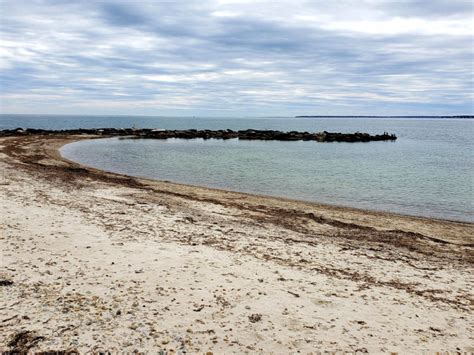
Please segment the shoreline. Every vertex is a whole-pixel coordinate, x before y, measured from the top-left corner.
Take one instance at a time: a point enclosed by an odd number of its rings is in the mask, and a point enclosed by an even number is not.
[[[336,208],[349,211],[356,211],[362,213],[381,213],[385,215],[388,214],[399,217],[414,218],[425,220],[431,220],[445,222],[474,224],[474,222],[460,219],[453,219],[442,217],[436,217],[420,215],[414,215],[379,209],[373,209],[336,204],[326,203],[321,202],[274,195],[268,195],[243,191],[231,190],[216,187],[184,183],[168,180],[163,180],[137,176],[113,172],[97,168],[71,160],[63,156],[60,151],[63,146],[80,141],[78,139],[74,139],[69,142],[67,142],[58,147],[59,154],[58,159],[66,161],[72,164],[76,164],[81,167],[88,169],[92,169],[99,172],[104,172],[151,182],[166,183],[189,187],[199,189],[208,189],[218,192],[242,194],[248,196],[252,196],[256,198],[263,198],[276,199],[289,202],[307,204],[310,206],[316,206],[324,208]],[[98,136],[91,139],[128,138],[126,137],[114,137],[116,136],[106,137]],[[141,138],[132,138],[136,140]],[[88,140],[87,139],[79,139],[81,140]]]
[[[374,214],[380,213],[384,215],[391,215],[403,218],[412,218],[424,220],[430,220],[442,222],[450,222],[455,223],[470,224],[474,225],[474,222],[460,219],[452,219],[448,218],[419,215],[414,215],[379,209],[373,209],[336,204],[326,203],[321,202],[274,195],[268,195],[243,191],[231,190],[216,187],[184,183],[168,180],[163,180],[112,172],[94,167],[74,161],[63,156],[60,151],[63,146],[83,140],[92,139],[108,139],[112,138],[127,139],[127,136],[123,137],[109,136],[111,137],[95,136],[94,137],[82,139],[73,139],[55,148],[58,152],[57,159],[65,161],[68,163],[76,165],[86,169],[90,169],[99,172],[114,174],[120,176],[132,178],[152,182],[173,184],[180,186],[185,186],[198,189],[206,189],[218,192],[240,194],[257,198],[263,198],[274,199],[296,203],[307,204],[314,207],[314,206],[331,209],[332,208],[363,213]],[[131,136],[132,139],[142,139],[135,137]]]
[[[108,176],[115,176],[129,180],[143,181],[152,184],[160,185],[164,184],[168,187],[173,188],[173,186],[187,189],[192,192],[200,192],[204,194],[207,192],[219,194],[223,196],[230,195],[236,196],[240,195],[244,198],[255,199],[270,203],[271,201],[295,205],[301,209],[308,208],[312,208],[319,209],[341,213],[370,216],[371,218],[390,217],[397,219],[411,220],[415,222],[428,223],[432,222],[449,223],[456,225],[472,227],[474,232],[474,223],[468,221],[454,220],[424,216],[419,216],[409,215],[388,211],[373,210],[346,206],[328,204],[276,196],[262,195],[251,193],[228,190],[211,187],[187,184],[170,181],[158,180],[140,177],[106,171],[82,164],[66,158],[61,155],[60,150],[63,146],[72,143],[82,140],[114,138],[114,136],[109,137],[97,136],[74,136],[68,139],[70,137],[61,138],[60,143],[56,143],[44,151],[52,158],[60,163],[62,162],[78,168],[87,170],[99,175]],[[474,236],[468,245],[474,247]],[[66,142],[62,141],[65,138]]]
[[[468,320],[474,301],[471,294],[474,259],[474,224],[319,204],[131,177],[86,167],[61,157],[59,147],[75,140],[101,138],[90,136],[26,136],[0,139],[2,239],[2,280],[13,282],[0,288],[8,295],[0,303],[4,314],[0,320],[0,350],[71,350],[170,351],[207,352],[306,352],[315,350],[373,352],[437,350],[472,351],[472,325]]]

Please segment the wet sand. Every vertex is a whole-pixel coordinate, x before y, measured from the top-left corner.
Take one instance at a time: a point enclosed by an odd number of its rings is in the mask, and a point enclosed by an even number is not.
[[[390,352],[417,353],[421,351],[474,351],[472,333],[474,234],[473,224],[359,210],[134,178],[87,168],[61,158],[57,149],[66,143],[92,136],[26,136],[0,139],[0,216],[2,249],[0,279],[0,350],[150,351],[278,353],[328,351]]]

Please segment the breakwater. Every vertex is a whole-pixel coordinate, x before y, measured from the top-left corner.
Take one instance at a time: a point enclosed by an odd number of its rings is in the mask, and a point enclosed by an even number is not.
[[[207,139],[225,139],[259,140],[294,141],[341,142],[359,142],[382,141],[393,141],[397,139],[396,135],[385,132],[382,134],[373,135],[359,132],[351,133],[329,132],[325,131],[321,132],[305,132],[291,131],[287,132],[275,130],[255,130],[251,129],[234,131],[229,129],[225,130],[198,130],[194,129],[180,130],[145,129],[123,128],[78,129],[62,130],[26,129],[18,128],[10,130],[0,130],[0,137],[32,135],[92,135],[108,137],[122,137],[140,139],[167,139],[171,138],[192,139],[198,138]]]

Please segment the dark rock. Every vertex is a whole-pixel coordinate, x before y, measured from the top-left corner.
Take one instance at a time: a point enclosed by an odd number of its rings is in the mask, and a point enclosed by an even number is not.
[[[248,317],[250,322],[255,323],[261,321],[262,317],[262,315],[260,314],[253,314],[249,316]]]
[[[13,281],[4,279],[0,279],[0,286],[9,286],[13,285]]]
[[[11,339],[7,344],[10,348],[10,351],[17,353],[28,353],[29,349],[33,347],[40,341],[44,340],[45,338],[41,336],[36,335],[36,333],[31,331],[22,331],[13,335]]]
[[[59,130],[27,129],[18,128],[11,130],[0,130],[0,137],[32,135],[97,135],[107,137],[121,137],[145,139],[167,139],[171,138],[190,139],[200,138],[203,139],[222,139],[261,140],[296,141],[339,142],[350,142],[393,141],[397,139],[396,135],[385,132],[380,135],[371,135],[367,133],[356,132],[356,133],[321,132],[317,133],[292,131],[288,132],[269,130],[255,130],[251,129],[235,131],[229,129],[225,130],[198,130],[194,129],[182,130],[138,129],[126,128],[70,129],[72,130]]]

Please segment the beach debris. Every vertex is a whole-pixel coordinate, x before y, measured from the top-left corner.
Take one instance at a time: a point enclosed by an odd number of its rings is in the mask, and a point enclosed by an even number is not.
[[[287,292],[297,298],[301,297],[300,296],[299,294],[291,291],[287,291]]]
[[[194,312],[200,312],[201,310],[205,308],[205,306],[203,305],[201,305],[193,309]]]
[[[249,320],[251,323],[255,323],[261,321],[262,317],[262,315],[257,313],[255,314],[251,314],[253,315],[248,316]]]
[[[13,281],[5,279],[0,279],[0,286],[9,286],[13,285]]]
[[[7,344],[12,352],[19,353],[26,353],[39,342],[46,338],[42,336],[38,336],[35,332],[29,331],[22,331],[13,335],[11,339]]]
[[[189,216],[185,216],[183,219],[183,221],[189,223],[194,224],[196,222],[193,217]]]
[[[9,318],[4,319],[1,321],[2,323],[7,322],[14,319],[18,317],[18,315],[15,315]]]
[[[214,296],[216,299],[216,303],[224,308],[229,307],[231,305],[229,301],[227,301],[224,297],[220,295],[216,296],[214,294]]]

